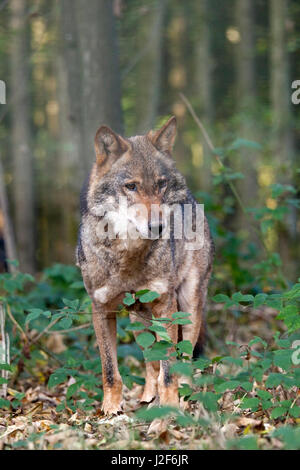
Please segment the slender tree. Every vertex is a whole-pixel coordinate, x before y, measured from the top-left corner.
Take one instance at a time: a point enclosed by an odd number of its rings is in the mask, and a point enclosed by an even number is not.
[[[273,131],[272,148],[273,156],[280,166],[283,173],[287,173],[290,167],[294,144],[292,132],[291,101],[290,97],[291,93],[291,86],[289,74],[289,64],[287,42],[288,0],[270,0],[270,20],[271,34],[270,63],[270,87],[273,124]]]
[[[281,174],[281,183],[287,183],[291,181],[293,176],[291,170],[293,168],[294,152],[294,140],[291,107],[291,83],[289,71],[289,61],[287,35],[288,12],[289,0],[270,0],[270,22],[271,34],[270,65],[270,97],[272,113],[272,127],[271,144],[272,160],[276,165]],[[296,250],[299,250],[297,240],[297,214],[295,209],[290,214],[287,227],[281,225],[279,231],[279,244],[281,255],[286,262],[285,265],[286,272],[292,276],[296,275],[294,268],[293,260],[296,255]]]
[[[137,33],[137,42],[141,48],[136,71],[136,80],[135,131],[140,134],[145,133],[154,126],[158,111],[160,98],[161,84],[162,51],[164,17],[166,6],[166,0],[156,0],[151,2],[144,12],[139,21]]]
[[[213,73],[214,65],[212,51],[212,29],[210,24],[211,18],[211,8],[208,0],[203,0],[200,2],[195,2],[194,6],[195,10],[195,18],[196,22],[194,48],[194,59],[195,63],[194,70],[194,90],[198,112],[201,119],[211,134],[214,111],[213,86],[214,86]],[[209,190],[211,185],[211,154],[205,142],[203,142],[202,149],[202,165],[200,173],[201,180],[200,185],[203,190]]]
[[[78,205],[80,189],[86,175],[87,165],[85,161],[84,134],[84,125],[82,109],[82,84],[81,63],[76,13],[73,0],[62,0],[60,4],[59,19],[59,30],[60,34],[59,53],[56,62],[56,73],[58,84],[59,117],[60,127],[60,140],[58,166],[58,198],[64,201],[63,208],[59,209],[61,220],[59,227],[59,235],[63,242],[63,251],[62,258],[64,262],[72,263],[74,259],[74,246],[76,242],[76,228],[79,222]]]
[[[83,133],[84,153],[82,157],[86,163],[87,171],[94,159],[94,150],[93,141],[98,127],[102,124],[106,124],[118,132],[123,132],[123,123],[121,107],[121,93],[117,37],[115,19],[113,12],[113,2],[109,0],[89,0],[88,7],[86,0],[75,0],[69,8],[74,8],[77,21],[80,57],[81,84],[82,94],[78,89],[79,99],[81,94],[81,110],[83,117]]]
[[[239,40],[236,46],[235,62],[236,68],[236,109],[238,113],[237,128],[237,133],[238,137],[254,141],[259,140],[259,133],[256,124],[255,114],[257,102],[256,87],[255,52],[256,54],[255,41],[254,8],[253,0],[236,0],[236,21]],[[238,186],[244,202],[246,206],[251,206],[254,202],[257,196],[257,176],[256,171],[257,151],[249,148],[239,148],[238,156],[235,156],[233,163],[237,171],[239,171],[244,175],[244,179],[238,181]],[[239,229],[245,227],[245,217],[239,208],[236,208],[235,227]]]
[[[34,239],[34,192],[33,169],[33,158],[31,144],[31,121],[29,95],[30,86],[29,53],[29,37],[26,19],[26,15],[29,5],[27,0],[11,0],[10,4],[11,14],[11,29],[12,33],[10,57],[11,76],[10,85],[11,107],[11,123],[12,127],[11,138],[11,149],[13,160],[13,188],[15,223],[16,235],[18,254],[21,269],[28,272],[33,272],[35,264]]]

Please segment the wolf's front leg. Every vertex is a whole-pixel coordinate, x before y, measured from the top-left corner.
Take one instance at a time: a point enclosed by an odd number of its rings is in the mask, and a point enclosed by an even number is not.
[[[179,401],[178,396],[178,380],[176,375],[171,374],[170,369],[176,358],[171,356],[169,360],[160,361],[160,370],[158,378],[158,391],[161,405],[178,406]],[[161,297],[161,301],[158,302],[153,309],[153,313],[155,317],[165,317],[172,320],[172,314],[177,311],[177,301],[175,296],[170,297],[166,295]],[[167,331],[173,344],[176,345],[178,340],[178,325],[167,325]],[[173,347],[168,350],[169,355],[175,351],[175,347]]]
[[[100,353],[102,365],[102,372],[104,395],[102,408],[106,415],[115,415],[122,411],[122,380],[118,368],[117,357],[116,334],[116,313],[109,310],[107,307],[95,302],[93,304],[93,322]]]

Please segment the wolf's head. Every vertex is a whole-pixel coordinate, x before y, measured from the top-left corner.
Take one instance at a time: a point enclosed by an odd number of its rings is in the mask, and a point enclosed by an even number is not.
[[[122,137],[105,126],[101,126],[96,133],[95,140],[96,163],[91,174],[88,196],[89,211],[95,215],[101,216],[113,224],[115,233],[121,234],[129,223],[143,237],[148,239],[150,231],[150,238],[161,235],[167,224],[168,215],[166,209],[173,204],[186,200],[187,190],[185,179],[176,168],[171,154],[176,135],[176,118],[172,117],[158,131],[151,131],[146,135],[132,137],[128,139]],[[127,207],[126,211],[122,210],[122,204]]]

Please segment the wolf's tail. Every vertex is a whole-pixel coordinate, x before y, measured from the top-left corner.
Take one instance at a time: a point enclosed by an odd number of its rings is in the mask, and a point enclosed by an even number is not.
[[[197,359],[200,356],[204,354],[205,344],[207,337],[207,332],[206,323],[205,319],[203,319],[200,329],[197,341],[194,347],[193,354],[193,359]]]

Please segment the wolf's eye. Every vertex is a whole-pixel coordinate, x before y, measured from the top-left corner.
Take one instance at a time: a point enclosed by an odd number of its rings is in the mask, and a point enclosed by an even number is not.
[[[137,189],[137,187],[135,183],[127,183],[129,184],[125,184],[125,187],[130,191],[136,191]]]
[[[158,185],[159,189],[162,189],[166,187],[167,183],[168,182],[164,179],[165,180],[160,180],[158,181]]]

